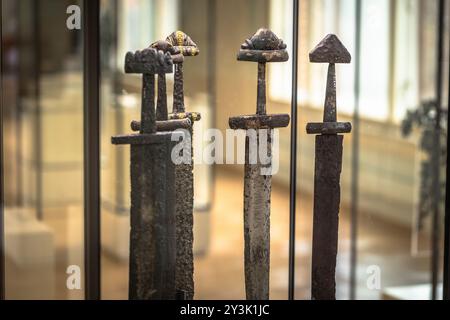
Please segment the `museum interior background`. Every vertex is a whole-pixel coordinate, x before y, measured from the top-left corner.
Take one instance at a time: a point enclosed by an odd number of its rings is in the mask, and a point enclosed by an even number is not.
[[[342,179],[342,200],[337,277],[337,299],[350,299],[350,209],[357,199],[358,217],[356,299],[430,299],[432,207],[443,208],[444,198],[435,197],[430,190],[428,169],[430,144],[444,147],[445,141],[426,140],[435,111],[437,56],[437,0],[361,0],[361,52],[355,57],[356,0],[300,0],[298,189],[296,257],[296,299],[309,299],[310,277],[314,141],[304,130],[306,122],[321,120],[325,87],[325,66],[309,64],[308,53],[327,33],[336,33],[355,58],[360,59],[360,114],[359,149],[353,149],[354,133],[346,138]],[[82,1],[58,0],[2,0],[2,49],[3,117],[6,272],[6,299],[83,299],[85,291],[66,289],[66,270],[69,265],[83,266],[83,41],[82,31],[66,29],[67,7],[73,4],[82,6]],[[253,113],[256,100],[256,66],[236,61],[236,54],[241,43],[261,26],[269,27],[286,42],[291,54],[292,32],[292,2],[288,0],[102,0],[101,5],[101,183],[102,299],[126,299],[128,291],[129,197],[129,153],[127,147],[112,147],[110,136],[130,131],[129,122],[139,116],[141,83],[138,76],[123,74],[125,52],[144,48],[178,29],[185,31],[200,47],[200,56],[185,61],[185,95],[188,109],[202,113],[202,121],[196,124],[197,140],[205,128],[227,129],[229,116]],[[243,187],[243,167],[236,165],[200,165],[195,165],[195,271],[196,299],[244,299],[242,195]],[[271,299],[286,299],[288,282],[289,180],[289,132],[288,128],[280,130],[280,170],[274,177],[271,220]],[[272,112],[289,113],[291,97],[291,63],[270,66],[268,107]],[[355,64],[338,66],[338,117],[344,121],[354,121]],[[371,290],[366,283],[372,266],[379,266],[382,275],[380,290]],[[445,44],[443,113],[447,113],[449,56],[447,39]],[[415,125],[408,132],[407,110],[423,112],[422,126]],[[450,1],[446,1],[445,37],[449,39]],[[352,190],[352,176],[357,171],[359,178],[358,191]],[[445,186],[445,164],[441,180]],[[360,155],[355,165],[353,154]],[[446,120],[442,132],[447,133]]]

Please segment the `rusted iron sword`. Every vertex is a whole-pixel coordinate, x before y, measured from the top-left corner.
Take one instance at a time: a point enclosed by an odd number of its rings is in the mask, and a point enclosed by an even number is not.
[[[178,299],[191,300],[194,298],[194,256],[193,251],[194,231],[193,233],[194,221],[193,213],[194,205],[194,192],[193,161],[190,163],[183,163],[176,166],[176,224],[177,244],[176,249],[177,253],[176,264],[176,280],[177,295]],[[175,31],[167,37],[165,41],[159,41],[153,45],[159,49],[169,52],[172,56],[173,62],[175,67],[174,82],[173,105],[172,113],[168,114],[170,129],[177,127],[181,129],[185,129],[189,132],[191,139],[190,153],[191,160],[193,153],[193,124],[201,119],[201,114],[194,112],[186,112],[184,97],[184,90],[183,67],[184,57],[191,57],[199,55],[199,49],[193,40],[182,31]],[[158,98],[157,116],[165,117],[167,113],[167,107]],[[159,75],[158,87],[165,88],[165,75]],[[136,131],[140,129],[140,122],[134,121],[131,128]],[[158,131],[163,131],[162,124],[158,126]]]
[[[270,240],[270,212],[271,174],[264,173],[263,168],[271,167],[271,163],[262,163],[258,156],[254,157],[251,153],[262,147],[271,160],[272,133],[274,128],[287,127],[291,118],[286,114],[266,115],[266,62],[284,62],[289,59],[285,44],[272,31],[265,29],[259,29],[254,36],[246,40],[238,54],[238,61],[249,61],[258,63],[257,106],[256,115],[234,117],[229,119],[230,128],[235,130],[242,129],[247,131],[246,144],[246,156],[244,190],[244,228],[245,250],[244,254],[246,298],[250,300],[269,300]],[[249,137],[249,133],[250,129],[257,133],[253,140]],[[266,129],[268,134],[262,134],[262,129]],[[250,160],[255,157],[256,161]]]
[[[329,63],[323,123],[307,123],[307,134],[316,134],[315,159],[314,203],[313,224],[312,271],[312,290],[311,294],[313,300],[335,300],[336,296],[335,270],[338,247],[338,232],[340,197],[340,178],[342,167],[343,137],[342,133],[350,133],[352,128],[350,123],[337,123],[336,82],[335,63],[351,63],[351,55],[336,36],[331,34],[325,37],[310,54],[310,63]]]
[[[148,48],[141,51],[127,53],[125,60],[125,73],[143,74],[143,80],[140,133],[136,134],[117,136],[112,137],[112,143],[118,145],[131,145],[131,211],[129,293],[129,298],[143,300],[152,299],[176,299],[175,276],[176,241],[175,234],[175,166],[171,159],[171,151],[174,145],[171,139],[172,132],[157,132],[157,125],[155,107],[155,73],[160,75],[173,72],[173,62],[170,54],[153,48]],[[162,126],[173,125],[163,121],[159,121]]]

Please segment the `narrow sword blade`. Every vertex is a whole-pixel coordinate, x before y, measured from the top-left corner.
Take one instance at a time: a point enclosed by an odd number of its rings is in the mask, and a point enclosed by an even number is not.
[[[271,184],[271,175],[263,175],[261,171],[265,167],[260,161],[258,156],[255,164],[249,163],[250,153],[250,138],[246,139],[246,159],[245,170],[244,193],[244,229],[245,251],[244,255],[246,296],[248,300],[269,300],[270,246],[270,206]],[[270,155],[271,142],[269,137],[267,144],[268,154]],[[257,135],[258,151],[260,146],[260,135],[259,132]]]
[[[338,231],[340,196],[340,179],[342,164],[343,136],[337,135],[318,135],[316,138],[316,149],[314,195],[313,239],[312,258],[312,300],[334,300],[336,288],[335,277],[336,261],[338,245]]]

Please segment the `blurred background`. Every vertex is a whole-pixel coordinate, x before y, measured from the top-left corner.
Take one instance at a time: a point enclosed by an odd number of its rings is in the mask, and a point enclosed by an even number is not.
[[[326,65],[309,64],[308,53],[327,33],[336,33],[353,56],[352,64],[337,66],[338,108],[340,121],[352,121],[356,130],[345,137],[337,278],[337,299],[431,299],[433,272],[437,298],[441,295],[441,268],[432,268],[433,260],[441,267],[446,158],[450,1],[445,1],[445,23],[443,33],[438,28],[438,0],[300,0],[299,57],[299,125],[296,263],[296,299],[309,299],[312,226],[312,202],[314,163],[314,138],[305,133],[306,123],[322,120],[326,80]],[[82,6],[82,1],[64,0],[2,0],[2,78],[5,216],[6,299],[84,299],[84,289],[70,290],[66,288],[67,266],[84,264],[83,133],[83,30],[67,29],[68,6]],[[101,7],[101,261],[102,299],[128,299],[129,208],[130,204],[129,148],[110,145],[111,136],[130,132],[130,121],[139,118],[141,81],[139,76],[123,74],[125,52],[141,49],[179,29],[187,33],[199,46],[200,56],[186,59],[184,71],[187,110],[201,112],[202,120],[195,125],[196,138],[206,144],[203,134],[207,128],[217,128],[225,134],[230,116],[255,113],[257,65],[236,61],[239,46],[260,27],[269,27],[286,42],[292,57],[293,4],[291,0],[101,0]],[[244,299],[243,236],[243,165],[195,165],[195,299]],[[290,129],[280,129],[280,169],[273,179],[271,219],[271,299],[287,299],[288,280],[289,174]],[[292,64],[287,63],[270,66],[268,72],[268,110],[272,113],[290,113]],[[437,105],[437,72],[443,71],[442,105]],[[444,40],[444,59],[438,64],[438,37]],[[374,270],[380,272],[380,287],[370,285]],[[173,81],[169,76],[168,93],[170,107]],[[441,179],[433,179],[432,171],[438,165]]]

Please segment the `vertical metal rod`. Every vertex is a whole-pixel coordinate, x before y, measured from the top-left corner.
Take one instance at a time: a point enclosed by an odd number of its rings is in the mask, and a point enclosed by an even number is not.
[[[42,163],[42,133],[41,110],[41,105],[40,101],[41,93],[40,86],[41,78],[41,54],[40,9],[41,5],[38,0],[34,0],[33,5],[33,17],[34,21],[33,22],[34,30],[36,35],[33,42],[34,60],[34,98],[35,102],[34,106],[35,126],[34,138],[35,158],[36,156],[35,163],[36,182],[35,180],[36,188],[36,213],[38,221],[43,219],[43,206],[42,201],[43,195],[42,188],[43,184]],[[21,127],[21,118],[19,114],[18,126],[19,124]],[[20,190],[20,199],[23,199],[22,194],[23,190]],[[21,135],[19,137],[21,140]]]
[[[433,174],[434,204],[434,210],[432,220],[432,257],[431,261],[432,281],[432,291],[431,296],[432,300],[438,300],[437,292],[439,279],[440,259],[440,248],[441,230],[440,226],[441,220],[440,208],[441,196],[440,169],[441,161],[441,129],[442,107],[442,102],[443,70],[444,48],[444,24],[445,14],[444,10],[445,6],[445,0],[439,0],[438,15],[437,53],[436,76],[436,125],[435,132],[434,157]]]
[[[298,101],[298,96],[297,92],[298,84],[298,49],[299,41],[298,37],[299,21],[299,0],[293,0],[293,20],[292,63],[292,87],[291,110],[291,135],[290,158],[290,215],[289,238],[289,279],[288,296],[289,300],[295,300],[295,242],[296,238],[295,234],[296,222],[296,201],[297,179],[297,139],[298,125],[297,121],[298,117],[297,111]]]
[[[446,178],[446,187],[445,210],[445,223],[444,227],[445,229],[444,252],[443,280],[443,300],[450,300],[450,162],[450,158],[448,155],[448,150],[450,150],[450,138],[447,133],[447,155]],[[450,108],[450,63],[449,63],[448,96],[448,102],[447,107]],[[447,114],[447,127],[450,120],[450,111]],[[449,42],[449,49],[450,47],[450,40]]]
[[[216,27],[217,21],[217,0],[209,0],[207,6],[208,18],[208,33],[207,31],[208,54],[207,58],[209,67],[207,73],[207,77],[208,81],[207,88],[209,94],[208,101],[209,107],[211,111],[210,119],[212,119],[211,124],[213,128],[216,128],[217,103],[216,102],[217,92],[216,87],[217,61],[216,57],[217,49],[217,44],[216,42],[218,38],[216,35],[217,31]],[[211,187],[209,192],[208,207],[210,207],[215,195],[215,183],[214,183],[216,176],[216,166],[211,166],[210,171],[211,173],[209,178]]]
[[[88,300],[100,300],[100,295],[100,220],[100,127],[100,122],[99,87],[100,83],[99,26],[100,28],[99,20],[100,0],[84,0],[83,5],[84,15],[83,19],[84,49],[84,149],[84,213],[85,251],[85,298]]]
[[[3,141],[4,137],[3,132],[3,43],[2,22],[3,18],[2,11],[2,3],[0,3],[0,300],[5,300],[5,251],[4,234],[5,230],[4,219],[4,187],[3,164]]]
[[[257,114],[260,115],[265,115],[266,113],[266,63],[260,63],[262,62],[258,63],[258,75],[257,94]]]
[[[360,106],[360,77],[361,33],[362,0],[356,0],[356,4],[355,39],[355,55],[354,98],[353,130],[352,139],[352,160],[351,183],[351,213],[350,258],[350,300],[355,300],[357,293],[356,287],[357,285],[357,253],[358,219],[359,187],[359,168],[360,120],[360,114],[359,110]]]

